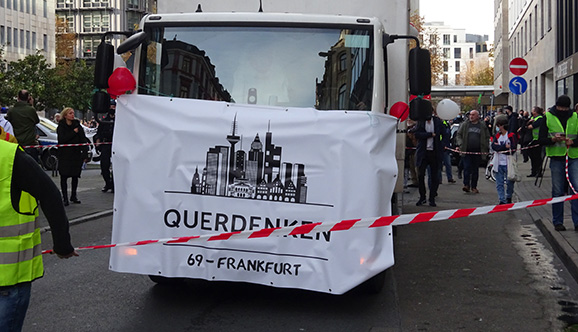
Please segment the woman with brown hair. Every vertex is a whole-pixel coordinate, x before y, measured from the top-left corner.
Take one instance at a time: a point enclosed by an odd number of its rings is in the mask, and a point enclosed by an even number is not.
[[[69,205],[67,186],[68,177],[72,178],[71,183],[71,190],[70,201],[79,204],[81,203],[77,196],[78,179],[80,178],[83,163],[87,156],[88,146],[72,146],[70,147],[59,147],[58,152],[58,168],[61,179],[60,179],[63,201],[65,206]],[[88,142],[79,120],[75,118],[74,108],[66,107],[61,113],[61,120],[58,125],[57,131],[59,144],[80,144]]]

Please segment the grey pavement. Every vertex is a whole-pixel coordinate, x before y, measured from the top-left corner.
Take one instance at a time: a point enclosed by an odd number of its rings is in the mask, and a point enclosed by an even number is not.
[[[83,170],[79,182],[77,194],[81,204],[74,204],[71,202],[70,206],[65,207],[70,224],[74,224],[88,221],[112,214],[114,194],[109,192],[105,193],[101,192],[101,188],[105,185],[100,173],[100,169],[98,164],[89,164],[85,170]],[[40,210],[38,219],[42,232],[49,229],[48,223],[41,209]],[[60,187],[60,179],[59,175],[53,176],[52,172],[46,172],[51,177],[59,189]],[[70,193],[70,180],[68,180],[68,189]]]
[[[498,198],[494,182],[484,178],[485,168],[480,168],[480,176],[478,186],[479,194],[466,193],[462,191],[463,182],[456,177],[457,167],[453,166],[453,177],[457,182],[453,184],[448,184],[445,172],[442,176],[443,182],[438,190],[437,207],[422,206],[418,207],[414,206],[419,197],[417,188],[409,188],[405,190],[403,201],[403,213],[412,213],[451,209],[473,208],[483,206],[494,205],[498,203]],[[551,205],[528,208],[521,212],[526,214],[537,226],[576,281],[578,281],[578,231],[574,230],[569,202],[564,202],[564,223],[567,229],[566,231],[555,231],[553,226]],[[531,166],[529,162],[523,164],[523,157],[518,155],[518,167],[522,177],[521,182],[516,182],[513,200],[514,203],[519,202],[551,198],[551,177],[548,164],[542,178],[536,183],[536,179],[527,177],[530,173]]]

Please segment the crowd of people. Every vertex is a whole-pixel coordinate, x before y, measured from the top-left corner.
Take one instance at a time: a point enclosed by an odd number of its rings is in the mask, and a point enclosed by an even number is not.
[[[114,191],[111,169],[111,144],[97,144],[101,143],[111,143],[114,129],[115,104],[112,100],[107,116],[97,125],[96,121],[85,122],[81,126],[81,121],[75,117],[74,108],[66,107],[54,116],[54,120],[57,124],[58,144],[70,144],[74,146],[59,146],[57,157],[61,191],[39,165],[38,137],[36,127],[40,120],[36,111],[32,95],[26,90],[19,90],[15,104],[10,108],[1,108],[0,119],[0,191],[11,199],[0,200],[0,274],[0,331],[21,331],[30,298],[32,281],[42,277],[44,272],[40,247],[40,230],[35,222],[38,212],[38,202],[50,226],[54,245],[53,252],[61,258],[68,258],[79,255],[71,244],[68,220],[65,209],[70,203],[81,204],[77,192],[78,184],[84,164],[88,157],[88,141],[83,127],[98,127],[95,137],[96,147],[101,152],[100,167],[104,183],[103,192]],[[71,179],[70,197],[68,193],[68,178]]]
[[[552,179],[552,197],[578,193],[578,103],[572,109],[570,97],[562,95],[556,99],[556,104],[545,111],[542,107],[534,106],[530,112],[522,110],[516,111],[510,105],[489,113],[482,119],[477,110],[472,110],[462,116],[446,121],[438,118],[434,110],[431,120],[414,122],[408,119],[406,143],[404,187],[419,187],[419,196],[416,206],[422,206],[429,202],[430,206],[435,207],[439,184],[442,184],[442,170],[445,166],[447,183],[455,183],[449,156],[453,153],[457,160],[458,179],[463,179],[462,190],[467,193],[478,194],[479,169],[484,159],[489,163],[496,180],[497,204],[511,204],[514,193],[515,182],[523,175],[517,174],[517,159],[520,155],[520,162],[531,162],[531,171],[526,177],[542,177],[548,161]],[[552,204],[553,224],[557,231],[567,230],[563,223],[563,203]],[[575,231],[578,231],[578,200],[571,200],[572,218]],[[426,183],[429,189],[429,197],[426,197]],[[451,129],[452,125],[459,126],[456,131]],[[429,177],[426,181],[426,173]]]

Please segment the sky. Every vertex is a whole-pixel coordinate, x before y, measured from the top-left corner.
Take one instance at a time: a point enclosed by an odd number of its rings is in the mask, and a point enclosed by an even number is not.
[[[453,28],[462,28],[468,33],[472,34],[489,35],[489,40],[493,40],[494,28],[494,0],[419,0],[420,12],[420,16],[424,17],[426,22],[435,21],[443,21],[447,25]]]

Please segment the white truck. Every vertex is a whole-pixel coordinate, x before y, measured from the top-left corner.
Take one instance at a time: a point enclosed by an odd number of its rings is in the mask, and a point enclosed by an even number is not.
[[[266,1],[197,0],[174,0],[159,2],[158,13],[144,16],[138,31],[117,48],[118,55],[134,49],[133,74],[138,85],[131,96],[122,96],[118,102],[113,161],[116,190],[112,241],[147,240],[140,236],[161,237],[205,234],[221,230],[235,231],[235,220],[265,228],[291,226],[290,218],[269,218],[270,214],[297,213],[295,220],[335,221],[350,218],[391,214],[392,194],[400,192],[403,177],[404,137],[402,124],[384,114],[396,102],[408,100],[408,91],[415,95],[428,95],[431,87],[429,53],[422,49],[409,50],[409,30],[410,0],[386,1],[382,0],[346,1],[318,0]],[[263,240],[242,240],[190,247],[152,245],[130,251],[116,249],[111,252],[111,269],[121,272],[148,274],[154,282],[168,282],[178,277],[248,282],[277,287],[300,288],[340,295],[363,282],[378,291],[383,285],[386,271],[393,263],[393,241],[391,225],[377,229],[356,230],[344,238],[326,233],[303,237],[318,243],[310,246],[289,237]],[[358,194],[341,207],[330,213],[310,210],[306,204],[270,208],[261,206],[262,202],[247,201],[236,211],[222,214],[210,212],[212,203],[204,195],[250,198],[265,197],[286,202],[305,203],[306,196],[314,197],[315,177],[306,177],[303,164],[281,161],[281,148],[272,144],[271,121],[292,122],[278,114],[280,110],[317,120],[327,114],[371,118],[371,128],[384,124],[382,141],[360,143],[373,144],[370,150],[380,155],[368,158],[388,165],[369,165],[363,175],[367,181],[367,197]],[[190,196],[175,204],[157,196],[184,193],[167,189],[161,178],[178,177],[181,163],[153,177],[165,189],[149,195],[141,206],[123,201],[136,191],[141,195],[130,196],[129,201],[140,201],[148,188],[117,188],[139,182],[138,168],[152,160],[139,158],[147,151],[137,152],[143,144],[129,145],[124,132],[164,130],[158,141],[188,128],[197,135],[165,142],[179,151],[194,140],[196,144],[213,132],[182,125],[190,114],[216,109],[190,122],[218,123],[212,117],[238,105],[245,105],[235,110],[227,140],[230,146],[216,146],[207,151],[205,164],[183,172],[191,179]],[[247,125],[243,117],[266,118],[268,133],[255,136],[249,153],[235,152],[243,138],[237,134],[240,127]],[[107,88],[103,81],[112,71],[112,56],[99,47],[96,76],[97,88]],[[138,233],[146,226],[129,222],[141,211],[145,217],[156,215],[159,210],[164,229],[151,233]],[[420,98],[411,108],[410,117],[431,113],[431,105]],[[152,115],[168,119],[170,129],[154,128],[154,121],[142,122],[138,118]],[[99,96],[95,95],[94,112],[107,112],[108,95],[101,91]],[[310,134],[323,135],[323,125],[310,130],[307,123],[288,125]],[[181,108],[193,108],[182,114],[160,111],[169,101]],[[231,171],[220,182],[209,183],[218,175],[215,162]],[[347,159],[358,159],[355,148],[344,149]],[[263,145],[265,158],[261,161],[253,149]],[[152,159],[173,159],[176,154],[163,155],[164,150]],[[344,129],[343,133],[349,141],[359,134]],[[192,233],[175,233],[184,223]],[[323,211],[330,204],[310,204]],[[252,175],[251,166],[255,164],[261,175]],[[195,228],[197,221],[200,226],[213,223],[217,227]],[[280,187],[286,192],[278,197],[273,195]],[[230,203],[214,203],[214,210]],[[255,217],[256,210],[267,217]],[[353,161],[353,168],[364,169]],[[233,252],[253,256],[234,256]],[[324,152],[312,152],[322,158]]]

